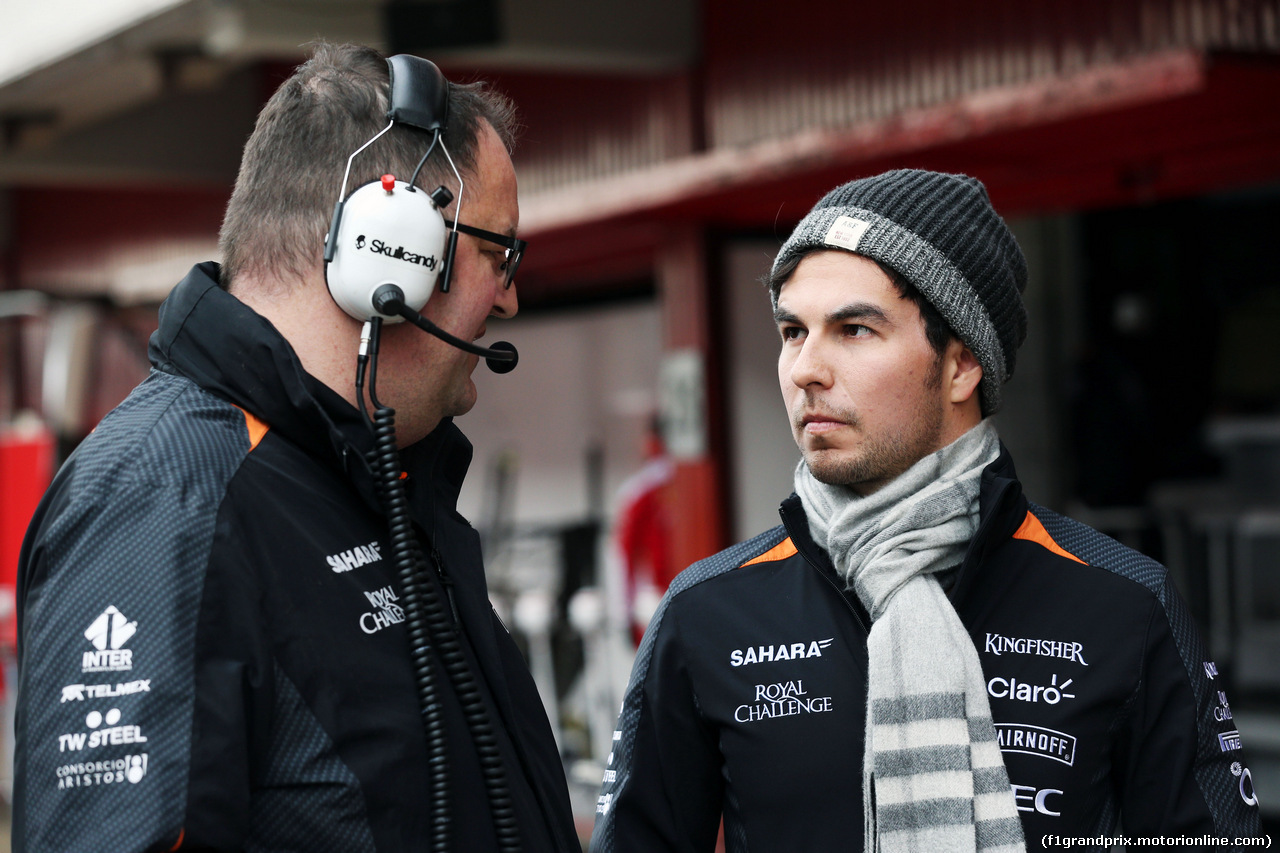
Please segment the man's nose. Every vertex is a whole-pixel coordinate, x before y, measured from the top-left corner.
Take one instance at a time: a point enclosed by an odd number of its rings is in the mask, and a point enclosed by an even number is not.
[[[509,288],[505,286],[505,276],[497,278],[495,295],[493,306],[490,312],[491,316],[507,318],[515,316],[518,311],[518,297],[514,280]]]
[[[812,337],[807,337],[790,369],[790,379],[797,387],[804,388],[812,386],[830,387],[832,374],[823,346]]]

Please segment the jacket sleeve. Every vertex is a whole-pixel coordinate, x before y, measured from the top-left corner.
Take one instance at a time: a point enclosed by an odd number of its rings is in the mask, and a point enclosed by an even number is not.
[[[654,616],[639,649],[616,730],[596,811],[596,821],[590,847],[591,853],[654,853],[708,853],[715,848],[723,797],[722,761],[714,728],[702,717],[680,639],[678,602],[669,592]]]
[[[216,661],[196,661],[202,613],[210,614],[206,581],[224,472],[244,454],[210,453],[201,445],[191,449],[185,470],[200,472],[201,483],[175,471],[183,460],[154,458],[125,448],[82,447],[56,478],[28,532],[19,565],[20,671],[15,750],[14,851],[79,851],[104,848],[119,853],[199,847],[216,850],[238,850],[247,815],[247,750],[243,748],[244,706],[229,689],[215,702],[197,687],[198,672],[214,668],[216,679],[240,685],[241,673]],[[207,800],[215,787],[224,811],[193,821],[188,812],[194,796]],[[194,770],[192,756],[199,745],[220,744],[215,764]],[[86,443],[114,440],[109,424]],[[229,627],[221,650],[239,642]]]
[[[1149,618],[1141,683],[1132,700],[1127,729],[1120,737],[1116,768],[1121,771],[1121,825],[1126,836],[1212,836],[1220,838],[1254,837],[1260,834],[1259,816],[1250,773],[1220,674],[1208,657],[1182,600],[1167,577]]]

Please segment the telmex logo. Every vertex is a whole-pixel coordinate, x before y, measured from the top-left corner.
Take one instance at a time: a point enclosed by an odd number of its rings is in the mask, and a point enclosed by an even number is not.
[[[766,662],[772,662],[822,656],[822,650],[827,648],[832,644],[834,637],[821,640],[815,640],[808,643],[800,642],[788,644],[769,645],[733,650],[730,655],[730,664],[735,667]]]
[[[129,682],[114,684],[75,684],[64,686],[62,690],[61,703],[90,699],[109,698],[141,692],[149,692],[150,678]]]
[[[422,266],[429,270],[434,270],[437,265],[437,260],[434,255],[424,255],[415,253],[402,246],[393,248],[382,240],[375,238],[367,244],[370,251],[394,259]],[[366,235],[359,235],[356,239],[356,248],[361,249],[366,247]]]

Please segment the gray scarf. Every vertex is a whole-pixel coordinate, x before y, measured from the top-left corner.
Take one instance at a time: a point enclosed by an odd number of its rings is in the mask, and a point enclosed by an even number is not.
[[[874,621],[868,636],[868,697],[863,775],[865,851],[979,851],[1005,853],[1025,850],[1021,826],[996,737],[977,650],[935,575],[960,563],[978,524],[978,499],[982,469],[999,455],[996,429],[986,420],[947,447],[925,457],[880,490],[863,498],[848,487],[827,485],[816,480],[802,460],[794,478],[815,542],[824,548]]]

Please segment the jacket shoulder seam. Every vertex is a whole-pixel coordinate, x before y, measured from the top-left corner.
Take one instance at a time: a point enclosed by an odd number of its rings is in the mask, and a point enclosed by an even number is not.
[[[1060,556],[1085,565],[1090,563],[1062,547],[1046,529],[1041,521],[1029,507],[1023,520],[1016,531],[1012,534],[1012,538],[1032,542]]]
[[[780,525],[754,537],[692,564],[678,575],[672,582],[668,590],[668,597],[672,598],[700,584],[752,563],[781,558],[767,556],[790,540],[784,527]]]
[[[254,450],[270,430],[270,426],[252,413],[240,406],[233,403],[231,405],[243,414],[249,439],[249,453]]]
[[[1027,515],[1033,516],[1054,542],[1076,561],[1144,587],[1151,595],[1163,602],[1164,588],[1168,572],[1162,564],[1083,523],[1029,502]]]
[[[768,562],[774,562],[784,560],[798,553],[798,548],[788,535],[780,542],[766,551],[742,563],[738,568],[744,568],[748,566]]]

